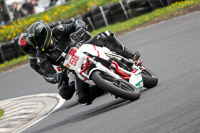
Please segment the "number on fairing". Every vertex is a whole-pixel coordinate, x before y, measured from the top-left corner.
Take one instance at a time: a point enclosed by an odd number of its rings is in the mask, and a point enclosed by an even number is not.
[[[77,62],[79,59],[79,57],[75,55],[73,55],[69,62],[70,64],[76,66]]]

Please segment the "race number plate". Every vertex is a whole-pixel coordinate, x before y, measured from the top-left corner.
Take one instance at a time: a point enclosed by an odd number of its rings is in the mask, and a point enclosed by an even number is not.
[[[77,48],[72,48],[66,58],[67,63],[66,61],[65,65],[67,68],[76,67],[77,63],[79,59],[79,57],[75,55],[75,54],[77,50]]]

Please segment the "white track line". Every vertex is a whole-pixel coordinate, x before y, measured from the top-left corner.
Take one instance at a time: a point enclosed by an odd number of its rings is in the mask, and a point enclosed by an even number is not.
[[[57,99],[57,104],[55,104],[54,108],[50,109],[51,110],[47,112],[47,113],[40,117],[39,116],[35,117],[36,120],[35,121],[33,120],[28,122],[28,123],[21,127],[18,128],[20,129],[14,129],[14,132],[19,133],[23,132],[24,131],[28,128],[32,126],[42,120],[47,117],[58,109],[64,104],[65,100],[60,97],[57,93],[47,93],[43,94],[37,94],[26,96],[19,97],[5,100],[3,100],[0,102],[4,104],[1,104],[0,103],[1,107],[3,105],[5,108],[6,106],[6,104],[13,102],[15,102],[17,100],[23,100],[23,99],[25,100],[29,98],[35,98],[39,97],[37,98],[46,97],[51,97]],[[2,132],[6,131],[5,132],[10,130],[11,129],[6,129],[5,127],[4,131],[3,131],[2,127],[1,130]],[[25,106],[27,106],[26,104],[25,102]]]
[[[58,98],[59,99],[59,103],[57,104],[55,108],[42,117],[35,121],[22,128],[18,130],[17,129],[17,133],[20,133],[32,126],[42,120],[47,117],[58,109],[64,104],[65,100],[60,97],[61,96],[57,97],[59,96],[54,94],[55,95],[50,94],[52,95],[48,94],[39,94],[39,96],[53,96]]]

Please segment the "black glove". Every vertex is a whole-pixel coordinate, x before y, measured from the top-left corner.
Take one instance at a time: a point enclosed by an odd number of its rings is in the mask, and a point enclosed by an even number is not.
[[[133,60],[136,61],[141,57],[141,54],[137,51],[136,50],[133,54]]]
[[[58,83],[58,81],[59,83],[62,75],[62,73],[50,73],[46,75],[45,74],[44,79],[48,82],[54,84]]]
[[[70,35],[70,37],[73,43],[84,42],[90,39],[91,35],[89,34],[91,33],[86,30],[82,28],[79,28],[78,30]]]
[[[89,40],[91,36],[89,31],[86,30],[82,28],[81,28],[75,32],[74,33],[79,39],[79,40],[83,42],[88,40],[88,38]]]
[[[91,38],[91,36],[90,32],[86,30],[86,31],[83,36],[81,42],[85,42]]]

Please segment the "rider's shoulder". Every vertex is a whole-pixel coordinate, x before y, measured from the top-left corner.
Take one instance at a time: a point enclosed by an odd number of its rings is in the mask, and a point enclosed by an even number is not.
[[[56,31],[64,32],[63,31],[65,30],[63,24],[60,24],[56,26],[51,30],[55,32]]]

